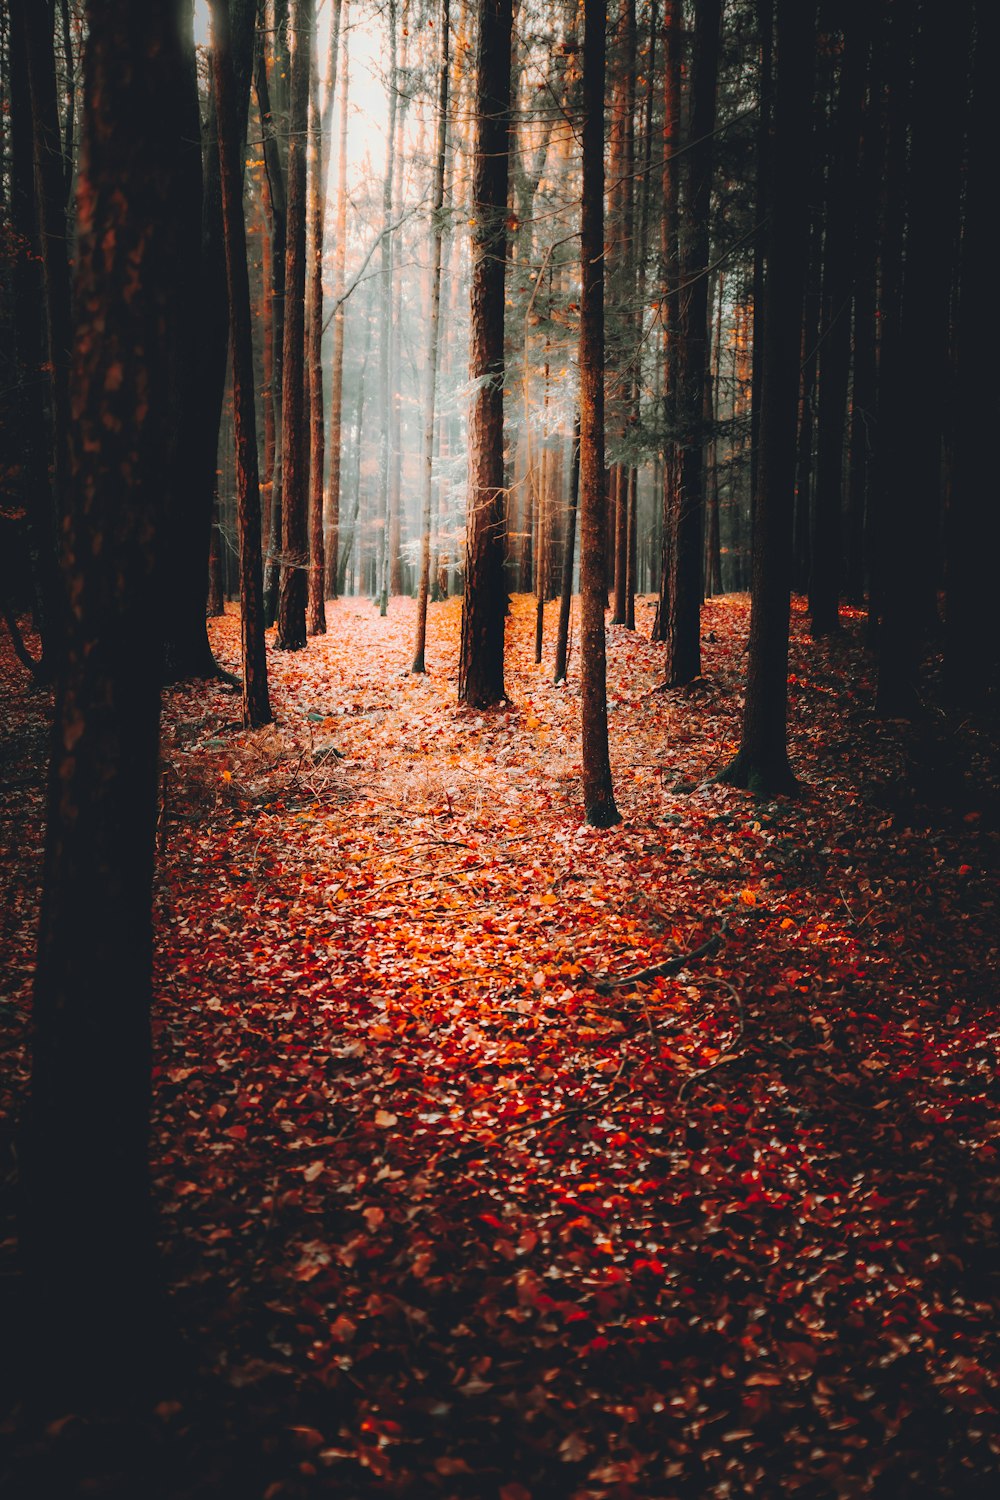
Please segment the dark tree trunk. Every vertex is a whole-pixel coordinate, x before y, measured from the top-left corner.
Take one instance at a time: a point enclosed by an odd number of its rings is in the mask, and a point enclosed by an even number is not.
[[[427,610],[430,585],[433,451],[440,321],[442,255],[444,234],[443,210],[447,153],[447,121],[450,61],[449,51],[450,35],[449,0],[442,0],[440,24],[440,51],[432,229],[433,242],[430,295],[430,314],[427,337],[426,392],[424,410],[422,495],[421,504],[421,544],[415,649],[411,670],[415,673],[425,672]]]
[[[271,231],[271,369],[272,411],[275,439],[266,545],[265,587],[265,622],[271,626],[277,617],[282,539],[283,488],[282,421],[283,356],[287,235],[287,207],[284,169],[275,115],[283,113],[272,102],[268,70],[268,55],[276,74],[288,73],[283,16],[276,14],[273,48],[269,54],[264,36],[260,38],[255,75],[255,89],[261,123]],[[287,91],[282,85],[280,92],[282,99]]]
[[[635,0],[622,0],[618,31],[617,63],[609,147],[609,222],[606,226],[606,295],[610,305],[605,322],[609,422],[619,445],[626,438],[627,417],[630,413],[632,378],[629,366],[636,353],[633,347],[635,282],[633,248],[636,64]],[[625,625],[627,609],[629,461],[620,459],[614,466],[613,561],[613,624]],[[607,335],[610,321],[613,337]]]
[[[580,416],[578,407],[574,417],[573,441],[570,478],[570,490],[563,561],[553,681],[557,684],[564,682],[567,676],[569,631],[571,607],[580,477]]]
[[[757,15],[759,35],[759,82],[755,200],[755,226],[753,269],[753,335],[751,353],[750,477],[751,535],[753,531],[755,498],[757,493],[757,466],[759,457],[762,362],[764,344],[765,282],[767,231],[766,226],[771,187],[773,108],[774,0],[757,0]]]
[[[681,0],[664,0],[663,46],[664,102],[661,236],[660,240],[661,288],[665,341],[662,400],[664,435],[664,455],[659,596],[650,639],[665,642],[670,586],[670,534],[677,479],[677,451],[676,446],[680,261],[679,242],[679,202],[681,106]]]
[[[335,598],[340,591],[338,559],[340,549],[344,339],[345,308],[343,303],[346,263],[346,228],[349,71],[348,50],[348,0],[342,0],[341,18],[344,29],[341,69],[336,215],[334,234],[334,283],[333,344],[331,378],[329,480],[327,494],[327,543],[326,547],[327,595]]]
[[[607,828],[621,821],[614,797],[609,754],[606,679],[606,511],[604,465],[604,145],[605,8],[595,0],[584,0],[580,346],[581,650],[582,771],[585,820],[592,826]]]
[[[957,366],[955,455],[948,535],[948,571],[946,601],[945,676],[949,695],[961,708],[982,709],[1000,690],[1000,664],[993,589],[1000,538],[1000,510],[996,502],[995,436],[998,424],[997,384],[983,375],[982,350],[996,351],[999,339],[992,225],[998,140],[994,71],[1000,43],[1000,12],[992,0],[976,0],[971,105],[968,124],[968,178],[960,264],[961,284],[956,343]]]
[[[899,330],[899,359],[894,370],[885,371],[888,457],[879,651],[878,710],[887,717],[913,717],[920,709],[918,679],[922,643],[936,611],[936,568],[941,526],[943,417],[948,359],[948,322],[957,242],[960,129],[965,83],[965,5],[956,4],[947,26],[941,26],[937,10],[926,0],[916,18],[908,187],[908,219]]]
[[[25,513],[25,535],[30,566],[35,620],[41,636],[42,661],[31,669],[44,681],[52,678],[62,645],[64,596],[57,564],[57,513],[49,471],[49,429],[46,407],[45,353],[41,309],[44,304],[44,287],[35,204],[34,141],[23,4],[11,8],[9,38],[11,68],[10,89],[11,128],[10,185],[11,225],[19,245],[12,278],[15,357],[18,386],[16,406],[18,456],[20,463],[20,497]],[[13,548],[5,544],[1,584],[7,601],[15,599],[18,563]],[[65,492],[59,508],[65,509]]]
[[[325,188],[325,158],[323,132],[320,119],[318,80],[314,47],[311,71],[309,117],[309,190],[308,213],[307,319],[310,462],[308,512],[309,554],[308,592],[308,633],[313,635],[326,633],[324,592],[325,574],[324,531],[323,527],[325,451],[322,351],[323,301],[322,282]]]
[[[476,135],[473,176],[473,208],[470,355],[470,380],[475,383],[469,422],[470,469],[467,508],[465,586],[462,612],[459,699],[475,707],[489,707],[505,700],[504,657],[506,505],[504,491],[504,289],[508,177],[512,0],[480,0],[477,58]]]
[[[755,542],[752,565],[750,642],[742,736],[739,752],[720,779],[766,799],[796,790],[786,746],[787,680],[792,522],[807,209],[799,188],[808,165],[809,124],[815,36],[815,7],[800,0],[777,0],[774,165],[766,260],[764,337]]]
[[[812,635],[818,637],[839,631],[839,600],[842,576],[841,515],[843,500],[844,431],[851,352],[851,312],[853,288],[856,190],[862,104],[867,52],[867,30],[863,13],[870,0],[850,0],[844,10],[843,49],[833,125],[825,210],[817,428],[818,454],[811,532],[809,603]]]
[[[230,0],[211,0],[213,31],[213,79],[216,103],[233,366],[233,406],[236,443],[243,691],[242,704],[244,727],[257,728],[271,721],[264,636],[262,560],[260,542],[261,527],[250,294],[240,161],[238,154],[241,117],[245,119],[249,96],[249,74],[244,78],[245,96],[237,100],[233,70],[233,40],[230,34]],[[244,9],[242,21],[253,29],[253,13]]]
[[[153,1327],[154,1247],[147,1162],[150,1086],[151,893],[156,809],[162,603],[160,558],[172,455],[172,387],[178,376],[174,336],[183,225],[178,99],[184,87],[180,2],[138,7],[127,0],[89,0],[76,281],[77,330],[72,366],[71,496],[62,562],[74,603],[57,689],[49,781],[47,834],[35,997],[32,1079],[23,1153],[24,1255],[33,1350],[50,1381],[84,1401],[106,1384],[134,1391],[157,1353]]]
[[[685,684],[701,674],[700,611],[702,598],[703,456],[703,405],[708,339],[708,281],[709,229],[721,8],[721,0],[696,0],[692,70],[690,140],[683,231],[683,291],[681,304],[680,361],[678,392],[681,447],[677,488],[670,518],[670,593],[667,620],[666,682],[673,687]]]
[[[287,229],[282,394],[282,450],[283,472],[282,519],[282,568],[279,595],[276,648],[283,650],[300,650],[306,645],[306,609],[308,553],[307,509],[308,501],[308,429],[305,406],[306,187],[306,146],[313,11],[313,0],[292,0],[290,26],[291,38],[289,132],[287,179]]]

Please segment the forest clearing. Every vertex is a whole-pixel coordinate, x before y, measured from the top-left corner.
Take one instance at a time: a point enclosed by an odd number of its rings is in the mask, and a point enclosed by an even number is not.
[[[855,643],[810,641],[801,604],[793,609],[790,736],[805,795],[762,805],[710,779],[737,739],[748,600],[732,595],[705,604],[705,680],[663,693],[661,653],[635,632],[609,630],[610,746],[623,823],[603,834],[583,824],[579,794],[579,677],[551,686],[551,628],[541,667],[533,662],[534,600],[515,597],[506,635],[510,706],[488,717],[455,703],[459,600],[430,606],[428,677],[408,673],[414,601],[393,600],[383,621],[367,600],[341,599],[309,652],[269,658],[276,725],[234,730],[234,694],[221,686],[167,690],[155,900],[153,1175],[165,1284],[194,1370],[165,1383],[143,1417],[33,1424],[21,1407],[3,1426],[19,1457],[0,1495],[70,1494],[82,1473],[90,1495],[576,1497],[775,1495],[990,1495],[998,1478],[996,873],[998,784],[971,729],[947,779],[924,743],[874,719]],[[26,1033],[37,918],[44,694],[29,695],[4,643],[2,891],[8,970],[4,1118],[11,1122],[26,1084]],[[236,665],[239,620],[231,613],[210,627],[220,661]]]

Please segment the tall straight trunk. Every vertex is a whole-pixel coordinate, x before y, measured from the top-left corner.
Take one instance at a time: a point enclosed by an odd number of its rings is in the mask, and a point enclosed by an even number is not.
[[[287,200],[284,165],[278,135],[278,122],[285,118],[281,103],[287,91],[280,80],[287,71],[286,35],[283,21],[288,6],[279,14],[276,6],[272,51],[268,51],[266,28],[260,38],[255,75],[255,87],[261,123],[271,238],[271,290],[272,406],[275,440],[266,549],[265,584],[265,622],[272,625],[277,618],[283,521],[283,460],[282,451],[283,361],[287,235]],[[268,65],[269,59],[275,76],[275,98],[273,107]]]
[[[706,489],[708,508],[705,541],[705,587],[708,597],[722,593],[721,560],[721,528],[718,442],[716,437],[720,396],[722,326],[722,311],[725,276],[720,272],[716,279],[715,301],[716,305],[713,344],[712,370],[706,378],[705,408],[708,466]]]
[[[20,497],[25,513],[27,550],[31,570],[35,619],[41,635],[42,660],[32,668],[41,680],[51,680],[62,645],[64,594],[57,563],[57,512],[49,471],[50,436],[46,410],[45,343],[39,311],[45,299],[35,202],[34,139],[23,7],[11,8],[9,33],[10,85],[10,224],[22,250],[15,258],[12,277],[14,342],[17,382],[16,416],[20,466]],[[14,590],[16,562],[0,556],[5,602]],[[64,493],[59,511],[66,508]]]
[[[668,605],[670,594],[670,535],[677,480],[677,401],[680,282],[679,211],[682,52],[682,0],[664,0],[663,41],[664,104],[661,232],[660,237],[660,297],[664,335],[664,355],[662,408],[665,446],[663,475],[660,592],[650,638],[657,641],[666,641]]]
[[[577,524],[580,472],[580,424],[579,405],[574,414],[570,479],[570,490],[564,548],[553,682],[557,685],[566,680],[568,660],[568,647]]]
[[[360,553],[360,542],[358,538],[358,523],[361,495],[361,443],[363,428],[367,369],[370,354],[372,321],[370,310],[366,310],[364,344],[358,382],[353,462],[352,508],[345,537],[338,559],[338,595],[346,591],[347,575],[352,556]]]
[[[622,0],[619,27],[619,62],[612,115],[609,169],[612,177],[609,193],[609,224],[605,229],[608,251],[606,286],[615,337],[608,341],[612,399],[607,403],[618,444],[625,443],[631,406],[632,376],[629,367],[636,354],[634,335],[635,269],[633,247],[636,63],[635,0]],[[614,464],[615,482],[613,573],[614,606],[611,623],[625,625],[627,608],[629,464],[625,459]]]
[[[582,778],[586,822],[605,829],[621,821],[614,797],[609,752],[607,713],[605,611],[606,607],[606,515],[604,463],[604,149],[605,7],[596,0],[584,0],[582,135],[580,346],[581,642]]]
[[[721,10],[721,0],[696,0],[691,90],[690,142],[683,228],[683,265],[678,386],[678,414],[681,442],[678,483],[670,518],[670,594],[667,618],[666,682],[673,687],[685,684],[701,674],[700,613],[702,596],[703,456],[703,407],[708,335],[708,283],[709,227]]]
[[[390,378],[391,400],[389,418],[390,455],[388,542],[388,581],[390,595],[399,597],[404,591],[402,548],[404,539],[404,516],[401,501],[402,461],[402,423],[401,419],[402,379],[401,338],[402,314],[402,284],[399,253],[394,249],[392,264],[392,291],[390,320],[391,340],[390,353],[391,369]],[[396,143],[394,154],[392,203],[401,204],[403,193],[404,131],[409,95],[397,85],[396,93],[400,95],[395,118]],[[401,53],[398,78],[406,79],[410,29],[404,24],[402,31]]]
[[[306,187],[306,147],[312,38],[313,0],[293,0],[290,9],[291,49],[288,164],[287,169],[287,229],[282,388],[282,569],[279,590],[276,649],[301,650],[306,644],[306,576],[308,564],[307,505],[308,456],[305,399]]]
[[[411,670],[415,673],[425,673],[427,608],[430,584],[435,404],[440,333],[441,274],[444,232],[443,210],[447,153],[447,122],[450,64],[450,25],[449,0],[442,0],[440,23],[440,52],[434,184],[431,218],[433,243],[431,268],[430,307],[427,336],[427,359],[424,413],[421,513],[421,545],[415,650]]]
[[[480,0],[476,72],[476,135],[473,174],[472,280],[470,302],[470,382],[474,385],[468,430],[470,460],[466,526],[466,557],[459,670],[459,699],[474,707],[487,707],[504,701],[504,621],[506,605],[504,570],[506,519],[503,442],[504,416],[504,293],[508,180],[512,0]]]
[[[54,15],[50,0],[12,0],[24,40],[30,84],[38,201],[39,238],[45,294],[45,308],[52,420],[53,471],[57,513],[64,513],[69,479],[69,360],[72,335],[65,167],[57,104],[53,21]]]
[[[998,129],[993,72],[1000,38],[1000,13],[990,0],[976,0],[970,107],[968,122],[968,171],[960,265],[960,293],[956,333],[956,425],[954,470],[947,538],[948,571],[946,589],[945,680],[950,699],[964,709],[982,709],[1000,689],[1000,665],[993,590],[1000,533],[1000,516],[996,502],[995,436],[999,416],[996,383],[982,378],[981,351],[997,349],[998,323],[991,230]]]
[[[881,67],[882,45],[881,27],[874,26],[861,128],[861,156],[858,181],[854,287],[853,362],[851,395],[845,584],[848,601],[856,607],[863,602],[865,583],[865,547],[872,436],[875,420],[875,398],[877,386],[877,235],[878,197],[884,146],[881,127]]]
[[[381,316],[379,346],[379,389],[382,411],[380,422],[378,456],[378,501],[380,525],[376,592],[378,596],[380,616],[387,615],[390,581],[390,551],[391,487],[390,482],[392,378],[393,237],[391,231],[396,140],[397,90],[397,0],[388,0],[389,44],[388,89],[388,121],[386,131],[386,162],[383,180],[382,233],[380,256],[380,286]]]
[[[809,239],[801,353],[800,398],[797,447],[796,488],[793,528],[793,591],[801,593],[807,589],[809,580],[810,536],[815,439],[815,413],[821,306],[820,286],[822,233],[822,214],[814,208]],[[821,170],[820,153],[814,149],[812,172],[816,196],[821,193]]]
[[[764,291],[767,236],[767,214],[771,188],[773,109],[774,0],[757,0],[757,15],[759,35],[759,80],[755,201],[755,225],[753,271],[753,336],[751,352],[750,471],[751,535],[753,531],[753,512],[757,490],[757,465],[759,457],[762,363],[765,336],[764,321],[766,305]]]
[[[851,313],[853,288],[856,185],[867,41],[863,10],[870,0],[851,0],[844,13],[843,50],[833,126],[826,201],[817,426],[818,452],[811,534],[809,601],[812,635],[817,637],[839,631],[839,598],[842,578],[841,525],[845,415],[851,352]]]
[[[262,504],[263,508],[261,545],[266,557],[267,540],[270,523],[276,442],[273,393],[274,367],[274,328],[272,291],[273,283],[270,227],[262,203],[259,207],[258,229],[260,234],[262,290],[261,306],[262,326],[262,366],[263,384],[261,394],[264,423]]]
[[[185,384],[178,424],[186,434],[181,466],[172,492],[168,533],[168,570],[172,583],[166,626],[167,674],[172,678],[225,676],[212,655],[206,631],[206,607],[213,512],[217,494],[218,448],[226,381],[229,319],[220,176],[214,96],[210,93],[202,192],[197,201],[193,169],[189,213],[200,218],[200,264],[191,277],[195,283],[180,312],[190,308],[194,321],[190,335],[189,378]],[[244,18],[246,8],[256,11],[252,0],[232,0],[234,50],[233,60],[237,97],[247,94],[253,55],[253,28]],[[199,137],[195,72],[193,62],[184,88],[190,103],[184,137],[190,144]],[[246,119],[239,120],[241,173],[245,155]]]
[[[231,329],[233,406],[236,443],[237,517],[241,611],[242,679],[242,711],[244,727],[255,728],[271,722],[264,634],[260,503],[250,291],[240,162],[237,153],[240,115],[245,115],[249,97],[249,74],[245,78],[246,96],[237,100],[233,71],[229,0],[211,0],[213,41],[212,70],[218,128],[223,217]],[[253,12],[246,7],[238,18],[253,31]]]
[[[794,792],[796,784],[787,755],[787,677],[790,606],[792,518],[795,476],[796,430],[807,219],[807,208],[799,188],[807,167],[816,22],[812,0],[777,0],[774,160],[766,259],[764,335],[755,541],[752,565],[750,638],[742,734],[739,752],[719,778],[763,798]]]
[[[349,82],[349,55],[348,0],[342,0],[341,22],[343,31],[339,108],[339,134],[333,280],[334,312],[331,378],[329,481],[327,490],[326,559],[328,596],[335,598],[340,591],[338,562],[340,542],[343,381],[345,308],[343,301],[346,265],[347,154]]]
[[[658,25],[657,0],[650,0],[648,48],[643,65],[647,80],[646,95],[643,108],[642,143],[642,168],[638,196],[634,262],[635,278],[635,304],[631,318],[635,350],[631,363],[629,423],[633,431],[638,432],[641,418],[641,353],[645,335],[644,327],[647,279],[647,262],[651,192],[654,99],[656,75],[656,41]],[[625,626],[635,630],[635,598],[638,581],[638,470],[633,468],[630,479],[625,602]]]
[[[310,635],[326,633],[324,595],[325,567],[323,513],[324,505],[325,443],[322,356],[323,308],[322,276],[323,262],[325,184],[324,145],[319,106],[319,89],[314,47],[311,70],[309,120],[307,315],[310,466],[308,512],[309,554],[307,628]]]
[[[73,603],[58,681],[51,742],[46,843],[34,1002],[32,1077],[22,1154],[23,1253],[33,1345],[42,1377],[77,1409],[107,1387],[134,1392],[156,1359],[154,1240],[147,1161],[150,1099],[151,904],[156,812],[163,530],[176,435],[171,418],[179,370],[174,335],[182,256],[182,138],[177,111],[185,67],[179,2],[137,7],[124,0],[88,0],[75,297],[77,323],[71,370],[70,498],[63,539],[63,571]]]
[[[893,482],[886,488],[886,524],[877,699],[879,713],[893,718],[920,714],[919,673],[922,643],[936,614],[936,579],[942,512],[943,410],[947,394],[948,326],[957,242],[960,174],[954,169],[962,148],[959,132],[966,81],[967,6],[957,3],[945,28],[930,3],[923,3],[916,16],[908,194],[908,220],[899,331],[900,357],[895,373],[886,375],[887,410]]]

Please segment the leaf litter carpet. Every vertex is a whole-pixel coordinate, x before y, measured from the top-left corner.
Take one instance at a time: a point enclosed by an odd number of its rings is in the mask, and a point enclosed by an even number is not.
[[[459,601],[431,606],[427,678],[410,676],[414,605],[394,600],[384,621],[364,599],[328,604],[329,632],[295,655],[268,651],[276,725],[253,733],[234,729],[235,699],[218,685],[191,684],[166,691],[156,907],[154,1175],[166,1275],[179,1326],[201,1365],[192,1390],[167,1390],[130,1445],[104,1441],[74,1418],[31,1436],[16,1408],[3,1427],[20,1454],[0,1495],[61,1493],[238,1497],[427,1496],[448,1500],[703,1496],[963,1496],[1000,1493],[997,1012],[995,1007],[997,790],[981,731],[966,724],[951,747],[872,718],[870,670],[856,644],[813,644],[793,613],[791,752],[805,795],[763,806],[712,781],[737,739],[748,601],[728,596],[704,607],[705,679],[686,691],[660,692],[662,647],[609,628],[610,735],[621,826],[596,833],[580,820],[578,658],[564,687],[550,685],[555,606],[549,606],[543,665],[533,664],[533,601],[516,597],[508,627],[507,709],[482,714],[455,705]],[[4,656],[5,1170],[24,1092],[46,705]],[[238,667],[238,619],[211,622],[219,660]]]

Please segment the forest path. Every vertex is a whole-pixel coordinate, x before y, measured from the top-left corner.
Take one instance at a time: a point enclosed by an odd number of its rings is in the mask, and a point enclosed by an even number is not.
[[[181,1466],[232,1465],[268,1500],[317,1493],[489,1497],[979,1493],[968,1484],[997,1473],[997,1028],[990,989],[995,963],[996,791],[973,756],[957,803],[928,809],[906,793],[899,726],[875,726],[851,648],[812,645],[794,613],[792,750],[809,795],[763,808],[705,779],[735,746],[747,600],[727,597],[705,605],[707,680],[687,693],[657,693],[661,648],[616,628],[608,632],[612,756],[623,825],[601,834],[581,824],[575,659],[564,689],[532,662],[533,601],[515,598],[508,632],[510,709],[481,715],[454,704],[459,600],[431,607],[427,680],[409,676],[413,604],[394,600],[386,621],[364,600],[328,605],[330,632],[296,655],[269,654],[276,727],[232,732],[233,696],[200,683],[167,693],[157,914],[154,1178],[164,1229],[164,1261],[181,1325],[230,1392],[222,1447],[186,1409],[163,1418]],[[12,1014],[27,1002],[34,873],[13,795],[0,804],[10,842],[4,875],[19,877]],[[727,919],[725,945],[678,974],[599,995],[587,975],[624,974],[696,948]],[[219,657],[235,668],[239,624],[233,614],[211,625]],[[17,1109],[23,1063],[6,1102]]]

